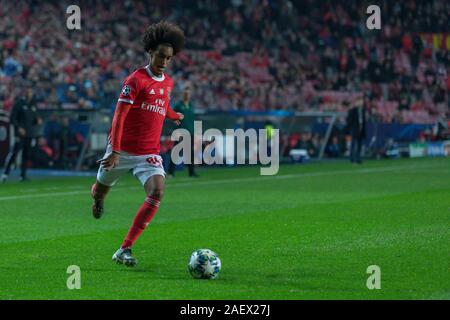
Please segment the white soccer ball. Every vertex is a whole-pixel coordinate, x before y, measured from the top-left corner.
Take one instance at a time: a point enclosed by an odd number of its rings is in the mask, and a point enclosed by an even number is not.
[[[218,255],[213,251],[209,249],[200,249],[193,252],[189,260],[188,269],[193,278],[200,279],[213,279],[217,278],[221,269],[221,261]]]

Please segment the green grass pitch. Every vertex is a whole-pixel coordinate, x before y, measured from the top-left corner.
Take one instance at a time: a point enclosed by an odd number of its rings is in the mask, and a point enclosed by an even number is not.
[[[93,218],[90,211],[91,201],[89,189],[95,178],[58,178],[0,185],[0,299],[450,299],[450,235],[450,158],[371,161],[355,167],[346,162],[282,166],[277,176],[260,176],[258,167],[202,169],[200,179],[190,180],[184,172],[166,183],[166,193],[159,212],[133,248],[139,264],[135,269],[112,263],[111,256],[119,246],[144,198],[144,193],[138,181],[130,175],[119,182],[106,199],[106,214],[99,221]],[[222,270],[218,280],[193,280],[187,270],[188,257],[197,248],[210,248],[218,253],[222,261]],[[369,265],[378,265],[381,270],[381,290],[369,290],[366,285]],[[69,290],[66,285],[69,265],[78,265],[81,271],[81,290]]]

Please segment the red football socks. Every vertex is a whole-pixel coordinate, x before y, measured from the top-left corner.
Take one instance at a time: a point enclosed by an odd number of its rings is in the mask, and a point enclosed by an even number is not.
[[[127,248],[132,246],[142,233],[148,225],[156,213],[160,204],[160,200],[157,198],[149,196],[146,199],[144,203],[140,208],[124,241],[122,244],[121,248]]]

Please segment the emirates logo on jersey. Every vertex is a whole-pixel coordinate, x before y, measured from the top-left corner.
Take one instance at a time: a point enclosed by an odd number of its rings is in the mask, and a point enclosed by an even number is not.
[[[160,114],[160,115],[165,116],[166,114],[166,109],[162,106],[164,106],[164,101],[160,99],[157,99],[156,104],[151,104],[143,102],[141,106],[141,109],[146,111],[153,112]]]

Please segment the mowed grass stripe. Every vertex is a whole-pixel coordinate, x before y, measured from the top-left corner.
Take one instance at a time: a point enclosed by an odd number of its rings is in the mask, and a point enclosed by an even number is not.
[[[326,173],[344,170],[353,171],[391,167],[393,169],[414,166],[428,166],[436,168],[450,169],[450,159],[445,158],[419,159],[400,159],[393,161],[386,160],[382,161],[368,161],[361,167],[352,167],[349,163],[341,161],[328,163],[324,162],[313,163],[306,165],[281,165],[280,170],[277,176],[282,176],[291,174],[318,173]],[[24,183],[13,181],[4,184],[0,184],[0,196],[16,195],[22,193],[28,194],[38,192],[60,190],[65,190],[74,191],[90,186],[96,177],[50,177],[48,178],[34,179],[30,182]],[[237,167],[227,167],[215,168],[203,167],[198,170],[203,174],[199,182],[203,182],[211,180],[221,180],[225,177],[229,179],[234,178],[261,178],[258,166],[239,166]],[[186,172],[177,172],[177,179],[168,179],[165,184],[170,185],[187,181],[196,183],[194,179],[188,178]],[[119,185],[124,186],[123,180],[130,181],[129,185],[136,186],[136,179],[132,179],[126,180],[132,175],[126,175],[120,180]],[[270,178],[274,176],[266,176],[266,178]]]
[[[369,173],[378,173],[387,172],[395,170],[406,171],[413,170],[442,169],[449,167],[445,165],[414,165],[410,166],[392,166],[381,168],[358,169],[334,171],[330,172],[318,172],[308,173],[290,174],[270,176],[262,176],[242,178],[235,178],[215,180],[199,181],[193,181],[169,184],[170,188],[178,188],[202,186],[219,185],[230,183],[241,183],[264,182],[275,180],[294,179],[306,177],[316,177],[340,175],[349,175]],[[64,196],[68,196],[89,193],[89,190],[79,190],[81,191],[58,192],[29,194],[24,195],[4,196],[0,196],[0,201],[16,200],[25,199],[45,197]],[[117,186],[116,189],[142,188],[140,185],[136,186],[126,185],[128,186]],[[78,189],[82,189],[82,186],[73,186],[70,188]]]

